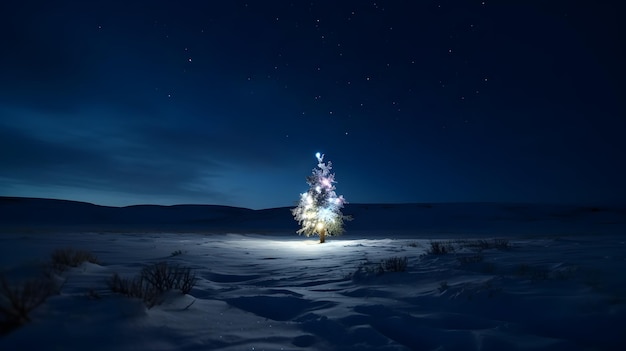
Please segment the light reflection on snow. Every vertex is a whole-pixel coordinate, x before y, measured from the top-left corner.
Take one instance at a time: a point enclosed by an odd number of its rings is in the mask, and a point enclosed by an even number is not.
[[[276,239],[276,237],[246,236],[232,235],[229,239],[222,241],[225,248],[235,248],[239,246],[254,250],[270,252],[286,256],[305,253],[310,254],[324,254],[346,252],[352,251],[356,247],[372,247],[388,245],[395,240],[389,239],[335,239],[327,241],[326,243],[320,244],[318,240],[294,238],[286,238]]]

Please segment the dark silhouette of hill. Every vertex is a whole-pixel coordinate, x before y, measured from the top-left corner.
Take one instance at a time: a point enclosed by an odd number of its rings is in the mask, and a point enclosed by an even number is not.
[[[81,231],[144,232],[253,233],[294,234],[298,227],[287,207],[258,210],[244,208],[214,205],[176,205],[172,206],[142,205],[115,207],[95,205],[90,203],[52,199],[9,197],[0,197],[0,232],[56,232]],[[348,204],[343,212],[355,218],[346,224],[347,235],[362,235],[376,233],[387,235],[400,235],[461,233],[470,234],[492,233],[540,235],[548,233],[574,234],[613,231],[626,233],[626,210],[622,207],[595,207],[485,203],[445,203],[441,204]]]

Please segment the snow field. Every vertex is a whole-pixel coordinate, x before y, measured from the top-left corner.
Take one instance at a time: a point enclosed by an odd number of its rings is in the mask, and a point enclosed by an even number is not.
[[[247,234],[212,235],[151,233],[137,234],[78,233],[61,235],[27,234],[3,234],[0,238],[0,266],[12,276],[31,274],[57,248],[72,247],[92,251],[102,264],[86,263],[61,274],[61,293],[51,297],[32,313],[32,322],[0,338],[0,350],[64,349],[121,350],[141,349],[164,350],[591,350],[621,350],[626,343],[626,276],[626,245],[623,237],[607,235],[531,238],[509,237],[509,249],[481,248],[474,239],[451,237],[390,239],[386,236],[352,239],[350,235],[332,239],[321,245],[313,238]],[[140,300],[127,298],[110,292],[105,281],[114,273],[129,277],[137,274],[144,266],[162,261],[192,267],[199,281],[187,296],[173,290],[167,293],[162,304],[148,309]],[[393,257],[407,257],[408,264],[405,272],[378,272],[379,261]],[[452,253],[437,255],[428,253],[432,241],[442,242],[454,248]]]

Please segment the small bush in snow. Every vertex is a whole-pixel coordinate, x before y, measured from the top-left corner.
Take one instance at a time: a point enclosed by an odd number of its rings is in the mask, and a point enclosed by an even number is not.
[[[373,276],[379,275],[384,273],[380,265],[373,264],[366,262],[359,265],[359,266],[355,272],[348,275],[348,279],[349,278],[355,281],[361,280]]]
[[[188,294],[197,282],[197,278],[195,272],[192,272],[189,267],[185,267],[180,269],[178,273],[181,279],[177,283],[177,288],[184,294]]]
[[[141,278],[147,282],[150,286],[154,287],[157,291],[162,292],[172,289],[175,283],[176,273],[166,262],[161,262],[144,268],[141,273]]]
[[[180,255],[181,255],[184,253],[180,250],[176,250],[172,252],[171,255],[172,257]]]
[[[378,264],[367,262],[360,264],[356,271],[348,276],[353,280],[359,280],[374,276],[382,275],[386,272],[405,272],[407,268],[408,264],[408,259],[405,257],[392,257],[380,261]]]
[[[436,241],[432,241],[434,242],[430,242],[430,248],[428,251],[429,254],[438,255],[442,255],[454,252],[454,247],[449,243],[440,242]]]
[[[141,273],[141,277],[149,284],[155,288],[159,292],[164,292],[171,289],[181,290],[181,293],[188,294],[195,284],[197,279],[195,275],[189,267],[170,266],[165,262],[161,262],[144,268]]]
[[[172,289],[179,290],[184,294],[189,293],[198,280],[194,272],[188,267],[171,266],[165,262],[161,262],[144,268],[139,275],[133,278],[122,278],[116,272],[108,282],[111,291],[130,297],[141,298],[149,308],[161,302],[160,297],[164,292]]]
[[[18,283],[11,284],[4,275],[0,275],[0,334],[4,334],[30,321],[29,313],[35,308],[42,304],[47,298],[57,292],[57,288],[52,280],[44,277],[34,278]]]
[[[405,272],[408,264],[408,259],[405,257],[393,257],[382,260],[380,264],[381,270],[384,272]]]
[[[121,294],[128,297],[132,297],[144,299],[144,301],[151,300],[152,296],[156,294],[156,290],[147,285],[144,281],[141,276],[139,276],[132,278],[123,278],[115,272],[108,282],[109,287],[113,292]]]
[[[77,267],[83,263],[88,262],[98,264],[99,262],[96,256],[91,253],[91,252],[83,250],[78,250],[71,248],[66,248],[64,249],[58,249],[52,252],[51,257],[51,262],[52,266],[57,272],[61,272],[65,271],[68,267]]]

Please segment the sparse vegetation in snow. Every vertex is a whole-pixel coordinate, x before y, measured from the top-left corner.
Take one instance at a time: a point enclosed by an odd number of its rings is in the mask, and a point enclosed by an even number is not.
[[[72,248],[55,249],[51,255],[51,264],[53,269],[57,272],[62,272],[71,267],[79,267],[82,263],[87,262],[98,264],[100,263],[97,257],[89,251],[84,250],[80,250]]]
[[[453,245],[449,242],[431,241],[429,250],[427,252],[428,254],[437,255],[443,255],[454,252],[455,250]]]
[[[381,261],[380,264],[381,270],[384,272],[402,272],[406,271],[408,263],[407,257],[391,257]]]
[[[34,309],[39,306],[50,296],[57,293],[57,288],[53,280],[44,276],[28,279],[21,281],[10,281],[4,274],[0,274],[0,335],[7,333],[30,321],[30,312]]]
[[[116,273],[109,279],[108,284],[111,291],[130,297],[139,298],[145,302],[146,306],[150,308],[161,303],[163,293],[169,290],[178,290],[184,294],[188,294],[195,285],[197,281],[196,273],[188,267],[181,267],[177,265],[170,265],[166,262],[160,262],[143,268],[140,274],[131,278],[124,278]]]

